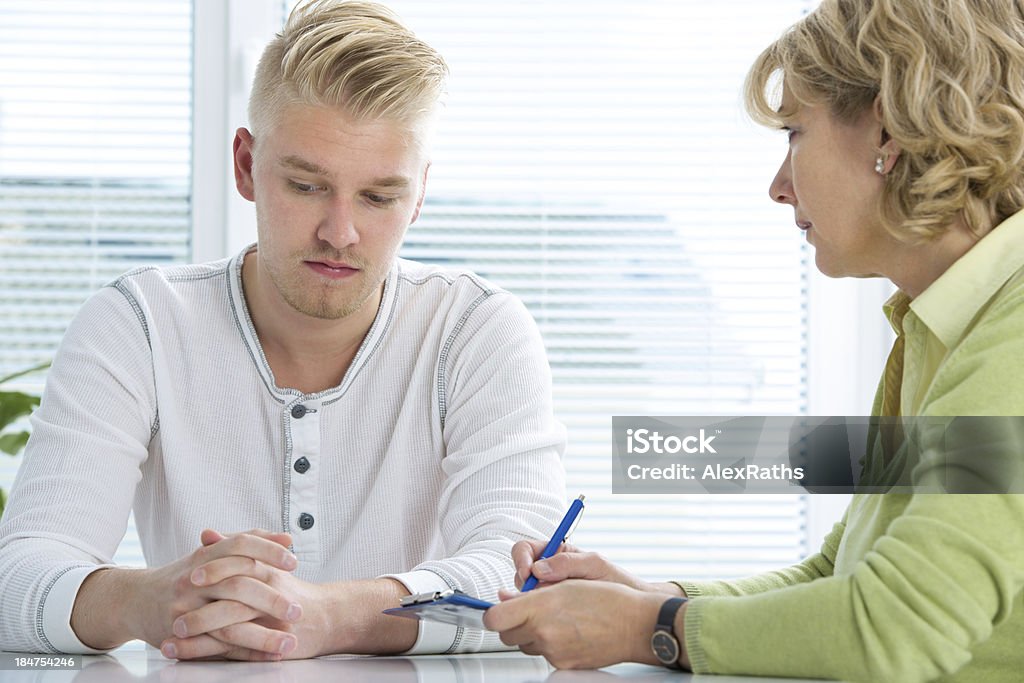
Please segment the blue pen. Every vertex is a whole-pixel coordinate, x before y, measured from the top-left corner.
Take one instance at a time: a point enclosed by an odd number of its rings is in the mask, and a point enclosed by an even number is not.
[[[569,534],[570,528],[583,509],[585,496],[581,494],[571,505],[546,547],[537,560],[547,559],[553,556]],[[521,592],[526,592],[535,588],[539,582],[532,572],[522,586]]]

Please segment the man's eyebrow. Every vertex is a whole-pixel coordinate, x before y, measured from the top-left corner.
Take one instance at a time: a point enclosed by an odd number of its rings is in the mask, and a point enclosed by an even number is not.
[[[333,173],[319,165],[302,158],[294,155],[290,155],[280,159],[281,165],[311,173],[322,177],[331,178]],[[404,176],[395,175],[376,179],[370,183],[371,187],[402,189],[409,187],[411,183],[410,179]]]
[[[297,156],[292,155],[280,158],[280,164],[287,167],[308,172],[319,176],[330,177],[332,174],[326,169],[314,163]]]
[[[370,184],[374,187],[402,189],[407,187],[411,184],[409,178],[402,176],[391,176],[383,178],[377,179]]]

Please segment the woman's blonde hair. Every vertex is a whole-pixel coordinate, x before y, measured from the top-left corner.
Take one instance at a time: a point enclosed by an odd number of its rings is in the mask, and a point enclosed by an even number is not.
[[[879,208],[882,224],[897,237],[909,242],[937,237],[960,217],[979,237],[1024,206],[1024,0],[824,0],[818,8],[788,30],[756,59],[746,79],[745,94],[747,109],[755,120],[766,125],[781,126],[778,107],[781,81],[799,102],[825,104],[839,121],[850,123],[879,100],[884,128],[901,152],[887,179]]]
[[[267,46],[258,65],[249,102],[249,122],[255,135],[268,128],[282,110],[293,103],[339,107],[360,121],[385,119],[411,125],[433,113],[444,91],[448,68],[440,54],[413,34],[390,9],[380,4],[356,1],[314,0],[297,6],[290,15],[283,30]]]

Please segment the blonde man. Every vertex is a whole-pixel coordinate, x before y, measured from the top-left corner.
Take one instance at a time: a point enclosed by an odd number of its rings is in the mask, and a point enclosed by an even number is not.
[[[492,600],[514,573],[508,552],[516,539],[549,535],[562,511],[564,431],[552,417],[549,372],[536,326],[518,300],[476,276],[403,261],[396,256],[406,230],[420,213],[428,169],[428,142],[447,70],[442,58],[383,7],[369,3],[321,1],[299,7],[261,59],[250,104],[251,131],[240,127],[233,142],[237,190],[256,205],[258,242],[231,259],[196,266],[131,271],[85,303],[63,340],[0,531],[0,649],[91,653],[141,638],[172,658],[220,657],[267,660],[346,652],[376,653],[474,651],[498,644],[480,632],[383,616],[404,594],[453,588]],[[133,508],[149,569],[127,569],[109,564]]]
[[[897,336],[871,412],[887,416],[1008,416],[997,422],[1008,434],[996,453],[967,448],[968,458],[931,462],[914,477],[984,472],[986,456],[1020,465],[1024,454],[1024,329],[1024,5],[1021,1],[931,0],[827,0],[762,53],[750,71],[746,89],[748,108],[758,120],[788,131],[789,149],[769,189],[773,200],[793,207],[795,223],[814,248],[817,267],[828,276],[886,277],[899,288],[885,308]],[[736,581],[646,583],[594,555],[570,550],[534,564],[543,544],[522,542],[514,550],[521,579],[531,572],[550,585],[507,601],[487,611],[485,623],[502,632],[502,640],[565,667],[593,667],[630,659],[698,671],[865,681],[1016,681],[1024,670],[1024,495],[858,494],[819,551],[799,565]],[[882,430],[861,475],[866,484],[891,484],[903,462],[885,457]],[[781,98],[769,98],[776,75],[782,78]]]

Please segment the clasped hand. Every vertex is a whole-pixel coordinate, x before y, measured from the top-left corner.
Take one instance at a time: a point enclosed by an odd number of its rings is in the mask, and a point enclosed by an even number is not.
[[[297,558],[288,550],[291,540],[288,534],[257,530],[226,536],[212,530],[204,530],[201,536],[202,546],[188,556],[154,571],[147,578],[150,589],[142,594],[156,597],[148,623],[159,625],[159,632],[146,634],[146,641],[158,646],[166,657],[180,659],[221,658],[267,661],[314,656],[319,645],[312,610],[304,610],[303,605],[316,605],[315,586],[297,579],[291,573],[297,566]]]

